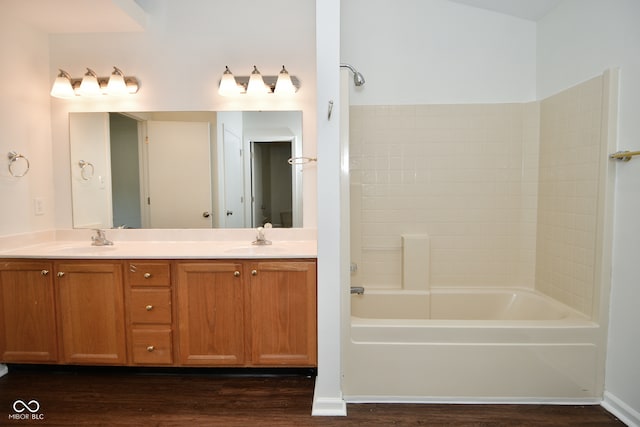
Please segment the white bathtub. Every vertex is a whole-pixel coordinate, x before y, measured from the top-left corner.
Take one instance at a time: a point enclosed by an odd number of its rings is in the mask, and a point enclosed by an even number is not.
[[[440,289],[429,292],[413,291],[388,291],[380,290],[366,292],[362,295],[353,295],[351,302],[351,316],[365,319],[416,319],[449,320],[522,320],[541,321],[567,319],[584,320],[586,316],[548,297],[531,291],[519,289]]]
[[[603,373],[598,367],[603,356],[601,327],[580,313],[546,296],[530,291],[518,289],[433,289],[429,292],[365,290],[365,295],[351,295],[351,324],[345,346],[343,391],[347,402],[508,402],[599,403],[603,392]]]

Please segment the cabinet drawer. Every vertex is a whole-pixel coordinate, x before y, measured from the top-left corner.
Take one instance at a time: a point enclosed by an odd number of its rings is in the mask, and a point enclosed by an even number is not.
[[[170,264],[166,262],[160,262],[156,263],[150,262],[129,262],[126,271],[128,282],[130,286],[170,286]]]
[[[132,329],[132,335],[133,357],[133,363],[138,364],[173,364],[172,345],[172,333],[170,329],[161,329],[157,330],[143,329]]]
[[[171,291],[168,289],[132,289],[130,295],[131,295],[129,308],[131,317],[131,322],[135,324],[140,324],[171,323],[172,319],[171,306]]]

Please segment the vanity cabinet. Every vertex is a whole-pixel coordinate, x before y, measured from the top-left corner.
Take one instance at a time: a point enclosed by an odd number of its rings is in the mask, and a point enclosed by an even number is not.
[[[180,364],[187,365],[230,366],[316,366],[316,263],[309,261],[274,261],[255,262],[249,261],[226,262],[222,261],[200,262],[178,262],[177,267],[177,286]]]
[[[307,259],[213,260],[101,260],[87,259],[51,260],[9,259],[0,261],[0,362],[17,363],[45,363],[103,365],[235,367],[311,367],[317,365],[316,298],[316,261]]]
[[[177,291],[180,365],[230,366],[244,365],[245,361],[244,308],[243,297],[243,266],[240,262],[208,261],[206,262],[178,262],[176,267],[177,275],[176,285]]]
[[[316,263],[307,261],[261,261],[248,263],[249,281],[248,301],[247,306],[250,319],[251,357],[251,365],[268,366],[316,366]]]
[[[135,365],[170,365],[174,363],[173,346],[173,313],[171,275],[171,266],[169,261],[152,262],[148,261],[127,261],[125,265],[128,344],[131,363]]]
[[[6,261],[0,261],[0,361],[5,362],[35,363],[56,362],[58,356],[52,263],[43,261]]]
[[[70,260],[55,263],[55,283],[58,313],[58,320],[62,352],[60,362],[72,364],[101,364],[118,365],[125,364],[127,360],[126,353],[124,296],[122,270],[122,263],[118,261],[92,261]]]

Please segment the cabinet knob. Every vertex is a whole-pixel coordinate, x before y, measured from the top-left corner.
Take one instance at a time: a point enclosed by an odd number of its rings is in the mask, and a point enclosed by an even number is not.
[[[47,276],[49,273],[49,271],[47,270],[42,270],[41,273],[42,276]]]
[[[233,273],[235,277],[239,277],[240,276],[240,272],[238,271],[234,271],[234,273]]]
[[[257,270],[252,270],[251,273],[252,276],[256,276],[258,274]]]
[[[152,274],[150,273],[145,273],[143,277],[146,279],[151,278]]]
[[[148,311],[151,311],[153,308],[153,306],[151,305],[146,305],[145,309]]]
[[[58,272],[57,275],[57,277],[62,277],[66,274],[63,272]]]
[[[145,349],[149,352],[153,352],[155,349],[153,345],[149,346]]]
[[[135,273],[137,270],[137,266],[133,264],[130,264],[129,269],[130,272]]]

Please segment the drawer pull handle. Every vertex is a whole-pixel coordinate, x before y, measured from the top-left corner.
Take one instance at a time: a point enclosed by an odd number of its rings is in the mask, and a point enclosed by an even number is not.
[[[154,308],[153,307],[152,305],[148,305],[144,308],[148,311],[150,311]]]
[[[42,270],[41,273],[42,276],[47,276],[49,273],[49,271],[47,270]]]
[[[149,352],[153,352],[155,349],[153,345],[149,346],[145,349]]]
[[[240,272],[238,271],[234,271],[234,273],[233,273],[235,277],[239,277],[240,276]]]
[[[58,272],[57,275],[57,277],[62,277],[66,274],[63,272]]]
[[[145,279],[147,279],[151,278],[152,274],[150,273],[145,273],[144,276]]]
[[[252,276],[256,276],[258,274],[257,270],[252,270],[251,273]]]

